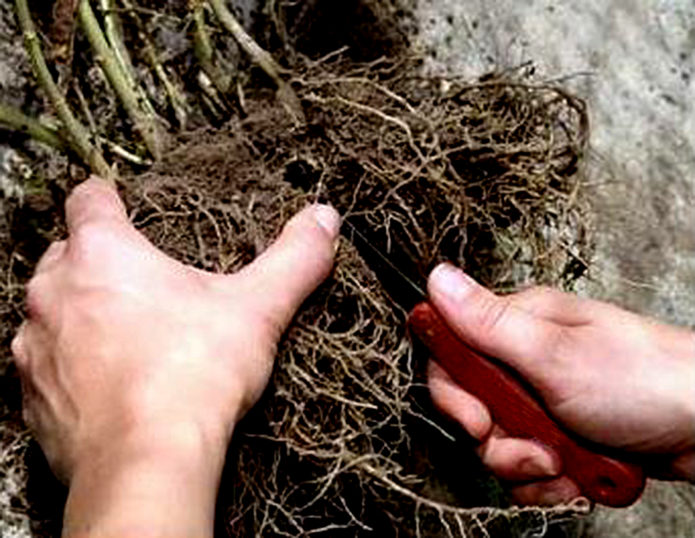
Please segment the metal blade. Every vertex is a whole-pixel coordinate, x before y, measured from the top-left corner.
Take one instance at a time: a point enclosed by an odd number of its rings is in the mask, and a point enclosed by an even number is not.
[[[410,311],[414,306],[427,298],[426,291],[402,271],[384,254],[371,244],[367,237],[361,232],[348,220],[344,218],[341,233],[353,244],[369,267],[376,275],[380,282],[391,298],[405,310]]]

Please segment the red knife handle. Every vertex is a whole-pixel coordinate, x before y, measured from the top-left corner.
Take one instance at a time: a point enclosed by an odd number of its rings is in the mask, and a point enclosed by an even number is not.
[[[631,463],[622,462],[595,452],[579,444],[556,423],[506,368],[499,367],[463,343],[429,303],[420,303],[410,314],[409,325],[416,336],[428,347],[437,363],[444,368],[459,386],[482,401],[488,408],[495,423],[505,430],[510,436],[535,440],[553,449],[561,459],[564,473],[578,484],[584,496],[597,503],[615,507],[628,506],[638,499],[645,486],[645,479],[642,467]]]

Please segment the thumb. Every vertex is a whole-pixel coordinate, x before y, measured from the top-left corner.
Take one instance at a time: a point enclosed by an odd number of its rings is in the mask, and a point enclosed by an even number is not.
[[[125,207],[114,184],[93,175],[91,178],[77,186],[66,201],[65,211],[68,230],[71,234],[86,225],[96,222],[103,222],[104,220],[122,222],[129,222]]]
[[[558,345],[564,336],[562,327],[550,321],[537,317],[522,309],[506,298],[498,296],[476,282],[462,271],[448,264],[441,264],[431,273],[428,283],[428,290],[432,303],[448,324],[464,342],[490,356],[501,360],[513,367],[532,382],[543,383],[556,361]]]
[[[292,218],[285,226],[280,236],[261,256],[235,276],[242,279],[254,295],[253,305],[280,331],[285,329],[302,303],[328,275],[332,269],[335,252],[335,244],[340,228],[340,218],[336,210],[326,205],[314,205],[304,209]]]

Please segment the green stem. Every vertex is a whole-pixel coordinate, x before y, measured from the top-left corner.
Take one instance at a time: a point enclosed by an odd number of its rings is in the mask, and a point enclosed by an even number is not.
[[[122,30],[122,24],[114,5],[113,0],[100,0],[100,7],[104,22],[104,29],[106,37],[113,51],[114,56],[120,67],[124,75],[129,86],[137,89],[139,98],[145,111],[150,115],[154,117],[156,113],[154,108],[143,89],[138,85],[131,59],[130,54],[124,42]]]
[[[137,89],[130,85],[104,35],[88,0],[80,0],[78,11],[79,22],[87,37],[95,53],[96,58],[110,84],[118,96],[128,115],[134,123],[136,128],[142,136],[149,151],[156,160],[161,159],[161,151],[158,137],[156,121],[154,117],[148,115],[141,109]]]
[[[249,35],[226,6],[224,0],[209,0],[215,14],[227,31],[231,33],[240,46],[263,71],[280,87],[284,82],[280,75],[282,69],[268,52],[258,45],[254,39]]]
[[[191,0],[189,7],[194,21],[194,51],[203,70],[218,91],[224,95],[230,91],[232,83],[232,77],[216,67],[214,63],[214,49],[211,42],[207,26],[205,20],[204,5],[201,0]]]
[[[180,127],[185,128],[188,120],[187,105],[185,97],[179,90],[179,88],[172,82],[163,65],[159,60],[157,52],[153,44],[147,35],[144,32],[140,34],[144,44],[144,50],[148,62],[155,72],[163,86],[168,97],[175,116]]]
[[[66,151],[68,147],[65,142],[60,136],[57,130],[45,124],[39,120],[28,116],[16,108],[6,104],[0,103],[0,123],[14,131],[18,131],[27,135],[37,141],[61,151]]]
[[[291,86],[282,79],[281,74],[282,69],[268,52],[258,45],[254,39],[249,35],[226,6],[225,0],[208,0],[215,14],[225,29],[233,35],[239,45],[264,72],[274,81],[278,88],[277,97],[286,110],[297,124],[306,123],[300,102]]]
[[[186,127],[188,112],[185,96],[180,92],[178,87],[173,83],[159,58],[155,44],[149,35],[145,24],[129,0],[122,0],[123,5],[130,14],[138,29],[138,34],[143,43],[143,49],[147,60],[162,84],[168,97],[178,123],[182,127]]]
[[[228,114],[228,108],[225,103],[221,100],[220,95],[204,71],[198,73],[197,81],[199,86],[203,93],[203,101],[211,113],[215,118],[220,119]]]
[[[18,18],[24,36],[25,46],[29,55],[33,70],[40,85],[46,93],[69,136],[71,146],[75,151],[91,168],[96,173],[106,179],[114,179],[115,174],[106,162],[98,149],[92,144],[88,130],[76,119],[64,97],[59,90],[47,66],[30,12],[26,0],[16,0],[16,6]]]

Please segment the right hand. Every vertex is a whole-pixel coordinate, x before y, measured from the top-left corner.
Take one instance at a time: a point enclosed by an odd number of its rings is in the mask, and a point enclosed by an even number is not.
[[[473,348],[507,363],[531,383],[543,399],[547,409],[566,428],[594,442],[627,451],[644,454],[650,476],[695,481],[695,334],[690,331],[657,323],[609,304],[584,299],[547,288],[534,288],[509,296],[497,296],[451,265],[441,265],[432,272],[428,285],[431,302],[459,337]],[[561,472],[559,457],[550,449],[530,440],[510,438],[495,424],[483,402],[461,389],[440,366],[431,361],[429,371],[429,387],[435,405],[480,441],[479,453],[484,463],[502,479],[510,482],[512,497],[520,504],[551,504],[568,501],[580,494],[578,486]]]

